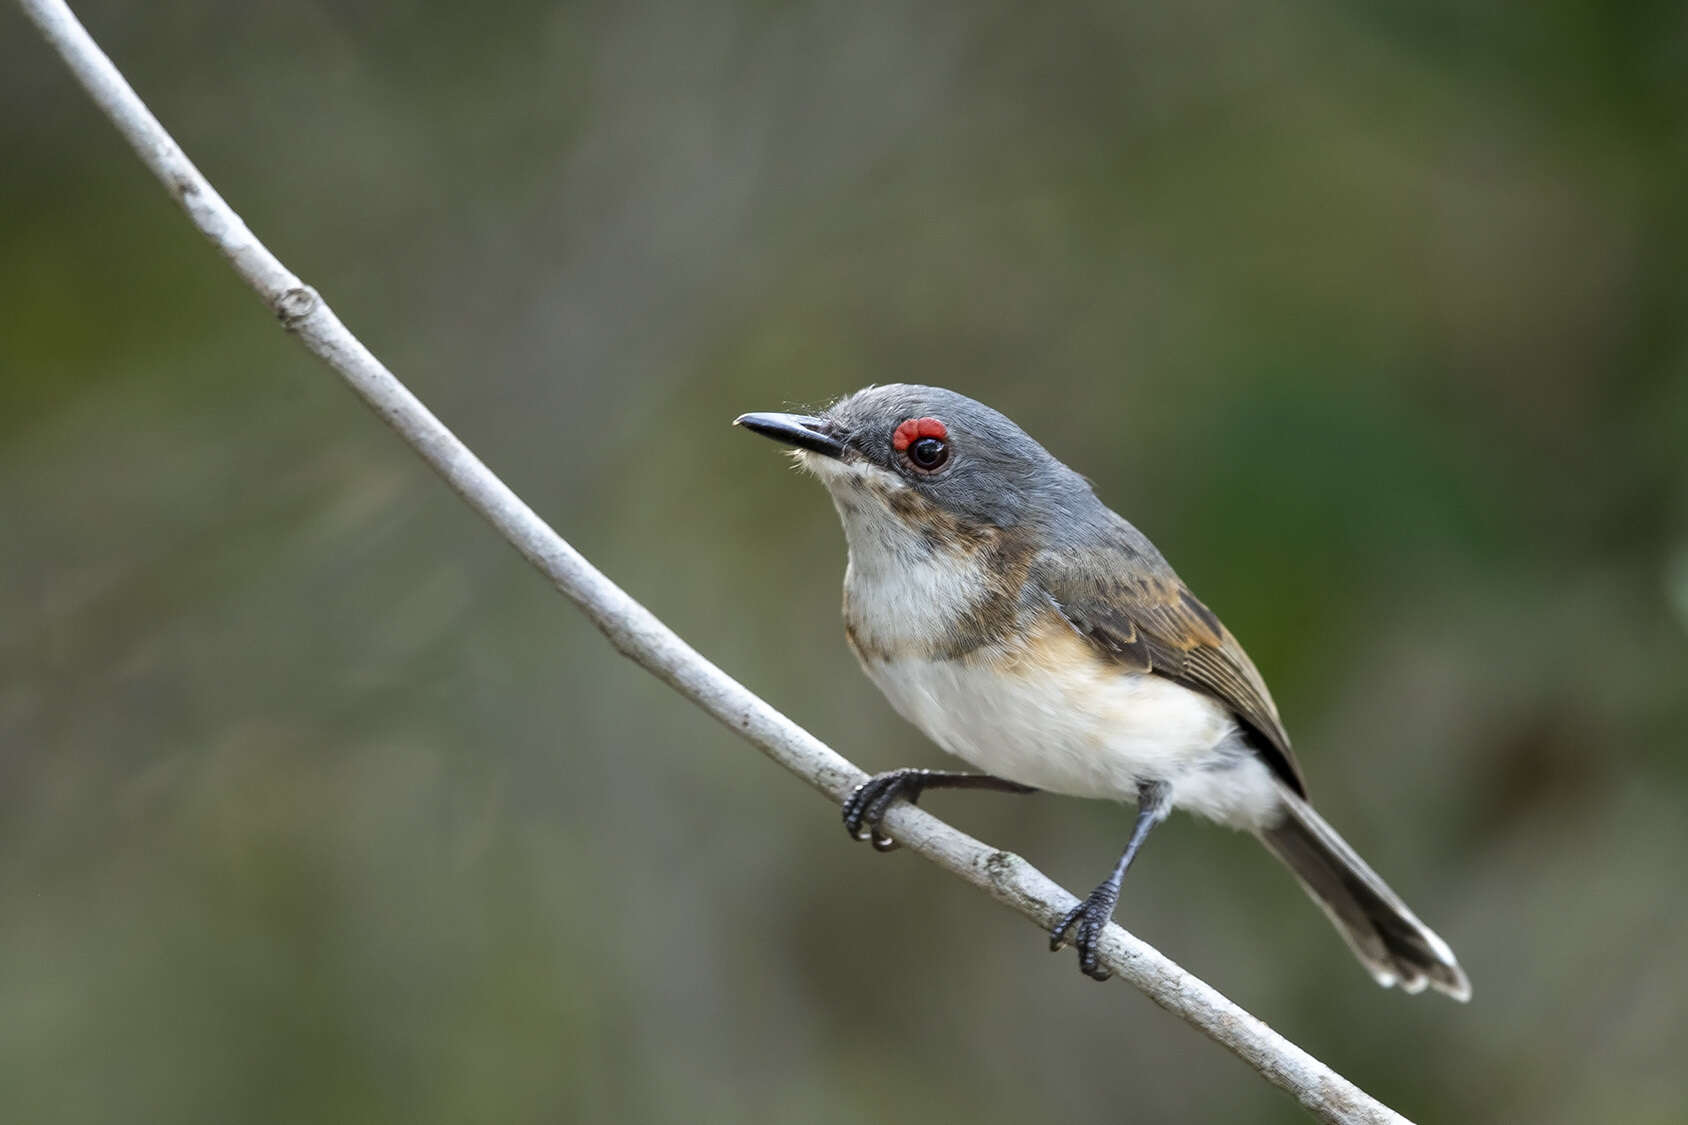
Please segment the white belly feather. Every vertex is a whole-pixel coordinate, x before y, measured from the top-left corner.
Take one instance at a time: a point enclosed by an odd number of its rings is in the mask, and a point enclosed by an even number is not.
[[[947,751],[986,772],[1054,793],[1087,798],[1135,799],[1140,782],[1163,781],[1172,784],[1174,805],[1238,827],[1255,827],[1274,821],[1278,790],[1268,768],[1239,741],[1237,727],[1228,710],[1209,697],[1156,675],[1130,674],[1100,661],[1071,630],[1044,628],[1011,648],[994,647],[951,660],[865,658],[863,667],[899,713]]]

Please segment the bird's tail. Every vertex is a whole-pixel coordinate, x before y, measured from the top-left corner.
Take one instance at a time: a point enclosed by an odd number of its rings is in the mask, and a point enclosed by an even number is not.
[[[1419,992],[1427,984],[1463,1002],[1470,998],[1470,984],[1447,943],[1422,923],[1391,889],[1304,800],[1285,789],[1282,795],[1286,814],[1280,825],[1258,832],[1262,842],[1296,874],[1308,894],[1322,908],[1375,979],[1385,987],[1399,984],[1406,992]]]

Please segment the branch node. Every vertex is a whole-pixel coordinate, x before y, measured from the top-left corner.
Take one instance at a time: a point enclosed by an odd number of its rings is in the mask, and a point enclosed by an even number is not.
[[[983,870],[993,889],[999,897],[1012,898],[1023,898],[1018,886],[1024,861],[1014,853],[998,849],[990,852],[983,860]]]
[[[302,322],[316,310],[320,303],[320,297],[314,289],[307,285],[300,285],[288,289],[275,299],[272,307],[284,328],[290,332],[297,331]]]

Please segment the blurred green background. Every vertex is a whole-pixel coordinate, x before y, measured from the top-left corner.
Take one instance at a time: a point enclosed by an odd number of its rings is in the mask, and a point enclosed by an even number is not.
[[[1158,833],[1121,902],[1124,923],[1404,1113],[1426,1121],[1681,1122],[1686,1111],[1688,762],[1688,21],[1680,4],[1233,3],[1179,5],[511,4],[84,0],[80,13],[156,112],[245,218],[536,510],[699,648],[867,769],[940,761],[855,669],[837,623],[843,541],[824,493],[729,419],[891,380],[945,383],[1009,412],[1147,532],[1248,646],[1276,692],[1321,809],[1459,951],[1476,987],[1471,1006],[1376,990],[1320,914],[1252,840],[1180,817]],[[288,337],[190,228],[9,4],[0,27],[0,1119],[34,1121],[1300,1121],[1295,1104],[1127,987],[1088,982],[1032,928],[919,860],[849,846],[829,805],[624,660]],[[955,794],[929,805],[1082,891],[1113,861],[1130,812],[1099,803]]]

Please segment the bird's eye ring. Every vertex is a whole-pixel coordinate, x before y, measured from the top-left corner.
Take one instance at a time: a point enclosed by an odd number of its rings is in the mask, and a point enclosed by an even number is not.
[[[910,466],[921,472],[928,473],[936,472],[946,464],[950,455],[947,427],[935,417],[910,418],[899,424],[893,434],[892,443],[894,449],[906,458]]]

